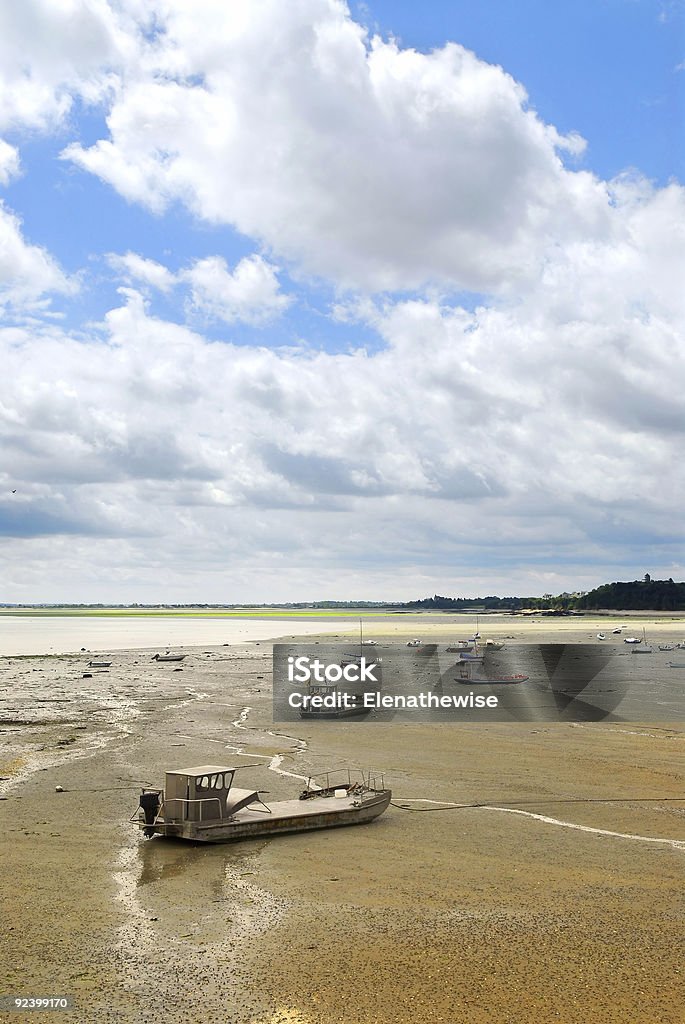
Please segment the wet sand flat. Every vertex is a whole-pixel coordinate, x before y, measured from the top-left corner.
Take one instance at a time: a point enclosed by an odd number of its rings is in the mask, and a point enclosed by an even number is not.
[[[272,723],[269,644],[188,648],[182,666],[152,664],[150,651],[117,651],[110,669],[84,679],[85,657],[3,659],[0,766],[3,928],[1,993],[73,996],[72,1021],[226,1021],[232,1024],[389,1024],[393,1022],[574,1022],[676,1024],[684,1019],[683,966],[685,850],[685,728],[667,723],[555,724]],[[371,825],[234,844],[202,846],[143,838],[130,822],[141,785],[162,785],[164,770],[188,763],[262,764],[246,772],[244,784],[266,790],[265,800],[296,796],[303,776],[343,765],[383,769],[396,806]],[[524,624],[516,619],[509,629],[521,641],[586,640],[591,622]],[[647,631],[675,637],[684,624],[673,620]],[[407,636],[428,631],[428,623],[417,620],[400,624]],[[438,622],[429,627],[436,640],[455,637]],[[35,1020],[35,1015],[13,1013],[11,1020]]]

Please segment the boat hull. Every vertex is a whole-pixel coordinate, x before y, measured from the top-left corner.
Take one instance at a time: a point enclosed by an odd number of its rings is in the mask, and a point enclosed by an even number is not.
[[[344,707],[329,709],[318,709],[304,708],[299,711],[300,718],[307,720],[330,719],[337,719],[346,718],[368,714],[370,709],[361,704],[356,704],[351,707]]]
[[[144,821],[139,822],[141,828],[146,828],[146,834],[170,838],[178,838],[197,842],[220,843],[367,823],[382,814],[390,804],[392,794],[390,790],[381,790],[360,798],[353,795],[337,798],[333,796],[314,796],[304,800],[293,800],[277,802],[270,805],[270,813],[246,809],[237,812],[231,819],[218,822],[179,822],[158,820],[152,828],[146,827]]]
[[[514,674],[516,675],[489,678],[489,677],[456,678],[458,682],[465,685],[514,685],[523,683],[529,680],[530,676],[523,674]]]

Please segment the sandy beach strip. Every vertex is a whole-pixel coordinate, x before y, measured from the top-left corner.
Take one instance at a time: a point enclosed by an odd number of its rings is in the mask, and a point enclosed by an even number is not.
[[[561,617],[543,617],[532,615],[486,614],[425,612],[418,614],[366,610],[342,617],[334,613],[292,613],[279,617],[277,610],[245,616],[208,611],[176,612],[148,612],[130,615],[114,609],[112,613],[34,614],[28,609],[18,615],[5,611],[0,615],[0,656],[73,654],[168,647],[191,647],[242,643],[297,636],[356,637],[360,635],[360,618],[363,639],[406,640],[418,634],[427,641],[442,637],[451,639],[470,636],[477,628],[483,637],[501,637],[535,644],[542,636],[547,643],[579,642],[596,639],[597,633],[624,626],[624,635],[647,633],[647,638],[685,642],[685,615],[674,613],[622,613]]]
[[[0,757],[3,873],[2,994],[73,996],[72,1021],[228,1021],[232,1024],[398,1024],[437,1022],[679,1024],[685,1002],[681,958],[685,864],[685,729],[668,723],[458,724],[272,723],[270,643],[257,643],[189,647],[182,665],[151,663],[154,648],[117,651],[110,669],[83,679],[84,656],[3,659],[2,753]],[[266,801],[296,795],[301,777],[342,765],[383,769],[396,806],[368,826],[211,847],[142,838],[130,820],[142,785],[161,785],[165,769],[204,762],[259,763],[245,783],[267,791]],[[585,619],[529,623],[508,619],[520,642],[540,642],[561,634],[583,642],[594,627]],[[416,618],[374,633],[379,638],[427,634],[450,642],[467,625]],[[683,621],[653,626],[675,637]],[[487,633],[502,636],[507,622],[493,622]]]

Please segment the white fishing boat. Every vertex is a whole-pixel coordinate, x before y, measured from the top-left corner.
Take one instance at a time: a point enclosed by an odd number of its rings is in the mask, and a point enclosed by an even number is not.
[[[604,633],[601,632],[597,634],[597,640],[602,641],[606,639],[606,637]]]
[[[340,687],[338,683],[314,683],[310,682],[302,699],[302,705],[299,710],[300,717],[304,719],[335,719],[361,715],[369,713],[369,708],[364,705],[364,693],[352,692]]]
[[[345,770],[327,773],[319,786],[312,778],[298,798],[267,803],[259,790],[238,788],[232,785],[236,771],[257,765],[235,766],[202,765],[166,772],[164,789],[143,789],[139,799],[139,807],[133,817],[146,837],[180,838],[198,842],[216,843],[366,823],[381,815],[389,805],[392,793],[384,785],[383,777]]]
[[[496,651],[502,650],[505,646],[504,641],[498,641],[491,639],[487,639],[485,642],[485,647],[487,650]]]

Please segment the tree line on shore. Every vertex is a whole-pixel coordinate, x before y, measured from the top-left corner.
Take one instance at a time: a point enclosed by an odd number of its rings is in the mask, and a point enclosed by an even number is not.
[[[401,608],[412,609],[455,611],[477,609],[485,611],[509,611],[514,612],[524,609],[540,610],[558,614],[591,610],[624,610],[685,611],[685,583],[668,580],[654,580],[647,574],[643,580],[604,584],[584,594],[564,594],[539,598],[535,597],[489,597],[474,599],[437,596],[403,604]]]

